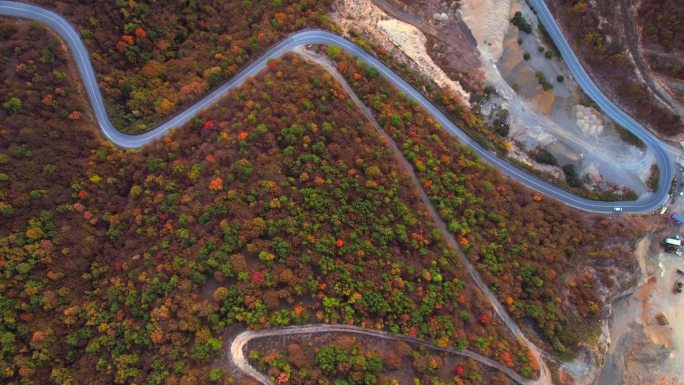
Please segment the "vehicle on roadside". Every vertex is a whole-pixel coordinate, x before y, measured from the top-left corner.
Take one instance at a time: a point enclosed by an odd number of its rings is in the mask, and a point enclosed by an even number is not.
[[[662,242],[662,245],[665,246],[679,247],[682,246],[682,240],[680,236],[679,235],[675,235],[675,236],[665,238]]]

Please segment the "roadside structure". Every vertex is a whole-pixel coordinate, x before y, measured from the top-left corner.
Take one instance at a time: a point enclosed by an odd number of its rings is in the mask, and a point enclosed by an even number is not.
[[[671,217],[673,220],[677,225],[681,225],[684,224],[684,215],[683,215],[679,213],[674,213]]]

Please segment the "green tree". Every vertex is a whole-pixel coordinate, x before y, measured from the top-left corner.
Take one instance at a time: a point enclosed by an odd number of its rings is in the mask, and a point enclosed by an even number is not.
[[[6,101],[3,105],[3,107],[11,113],[15,113],[19,111],[20,110],[22,106],[22,102],[19,98],[15,97],[11,97],[10,99]]]

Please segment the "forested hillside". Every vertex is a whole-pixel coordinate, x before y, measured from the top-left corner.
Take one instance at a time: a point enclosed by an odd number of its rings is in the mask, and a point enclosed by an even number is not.
[[[498,319],[443,240],[394,157],[330,75],[292,56],[271,64],[269,69],[193,122],[140,151],[121,151],[104,142],[84,105],[74,73],[66,67],[66,55],[52,36],[37,24],[2,21],[0,51],[12,64],[3,68],[2,134],[0,138],[0,267],[0,336],[2,340],[0,375],[5,383],[112,383],[207,383],[210,378],[225,384],[235,375],[211,364],[225,348],[224,331],[245,327],[256,329],[315,322],[351,323],[418,337],[440,345],[468,348],[498,360],[528,376],[535,375],[536,364]],[[46,48],[52,46],[50,60],[42,58]]]
[[[333,0],[217,1],[194,1],[174,0],[159,2],[92,1],[86,4],[78,0],[35,0],[34,3],[56,10],[76,26],[89,50],[114,124],[124,132],[134,133],[143,132],[191,104],[230,77],[282,38],[301,29],[317,27],[335,31],[337,26],[330,24],[328,14],[332,8]],[[421,77],[408,66],[395,60],[361,34],[353,34],[352,38],[358,44],[377,54],[437,104],[441,104],[468,134],[486,146],[505,152],[510,148],[510,143],[477,115],[468,111],[456,97],[443,92],[432,80]]]
[[[76,26],[89,49],[94,53],[91,57],[102,87],[113,123],[127,132],[141,132],[151,129],[157,123],[190,104],[233,75],[249,61],[289,33],[303,28],[329,25],[326,16],[332,0],[259,0],[233,1],[211,0],[120,1],[102,0],[84,2],[79,0],[36,0],[32,3],[56,10]]]
[[[648,62],[655,71],[672,79],[684,81],[684,25],[682,21],[684,17],[684,2],[677,0],[657,0],[653,1],[641,1],[638,8],[639,26],[642,32],[643,44],[646,50]],[[673,88],[678,94],[682,97],[681,89]]]
[[[643,27],[645,44],[659,45],[666,50],[675,50],[681,53],[684,51],[684,26],[681,22],[684,18],[684,3],[680,0],[647,0],[640,2],[639,12],[640,22]]]
[[[581,214],[555,201],[551,201],[508,179],[478,159],[470,149],[460,144],[417,105],[401,93],[394,91],[374,68],[369,68],[343,52],[332,50],[331,56],[358,94],[374,111],[380,123],[402,149],[405,157],[412,165],[441,216],[489,285],[494,288],[500,299],[520,321],[530,319],[556,352],[564,356],[571,356],[576,352],[578,344],[594,334],[605,305],[599,297],[599,287],[606,284],[611,287],[619,283],[611,277],[615,266],[631,264],[623,240],[634,235],[628,222],[607,217]],[[587,264],[597,265],[598,271],[584,270]]]
[[[507,365],[525,376],[534,376],[538,366],[501,323],[442,238],[393,153],[329,74],[292,56],[271,63],[266,71],[188,125],[139,151],[122,151],[103,141],[79,90],[79,81],[58,41],[38,24],[3,20],[0,26],[0,52],[3,58],[0,112],[0,318],[0,377],[11,383],[183,383],[231,382],[232,374],[213,364],[225,347],[224,334],[246,327],[255,329],[316,322],[349,323],[419,337],[440,345],[472,349]],[[377,73],[335,50],[329,50],[340,69],[402,149],[449,228],[507,307],[521,322],[530,319],[554,349],[569,356],[594,327],[602,312],[599,285],[620,285],[610,276],[627,261],[624,241],[633,233],[626,221],[580,214],[507,180],[438,127],[422,110],[387,85]],[[493,383],[475,376],[473,383]],[[584,268],[590,261],[597,269]]]
[[[419,384],[447,383],[458,385],[465,385],[481,383],[494,384],[515,384],[505,374],[488,369],[474,360],[407,342],[346,334],[337,334],[332,336],[314,335],[308,338],[287,338],[276,341],[261,339],[250,343],[247,347],[251,364],[278,381],[298,385],[310,384],[314,381],[321,380],[325,383],[352,384],[379,383],[395,385],[405,383],[410,379]]]

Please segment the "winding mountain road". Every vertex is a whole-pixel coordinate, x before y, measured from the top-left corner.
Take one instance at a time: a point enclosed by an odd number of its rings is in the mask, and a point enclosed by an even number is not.
[[[642,213],[655,211],[667,200],[670,183],[674,175],[674,166],[664,145],[652,134],[623,112],[602,93],[591,80],[570,48],[543,0],[528,0],[537,9],[539,18],[560,50],[578,84],[597,104],[604,112],[616,122],[629,130],[646,143],[654,153],[661,173],[658,191],[644,196],[637,201],[609,202],[596,201],[577,196],[516,167],[470,138],[415,89],[390,69],[364,50],[340,36],[321,30],[305,30],[294,34],[269,49],[233,78],[188,108],[154,129],[138,135],[125,134],[116,129],[107,115],[104,100],[87,50],[78,33],[64,18],[49,10],[28,4],[9,1],[0,1],[0,15],[30,19],[46,24],[64,39],[74,58],[81,76],[96,119],[104,135],[116,145],[126,148],[137,148],[149,143],[162,136],[170,129],[180,127],[218,101],[230,91],[242,85],[247,78],[253,76],[266,67],[268,61],[278,57],[298,46],[313,44],[335,45],[358,57],[358,59],[375,68],[399,90],[412,98],[438,121],[441,126],[456,136],[464,144],[469,146],[484,160],[510,177],[531,188],[568,205],[585,211],[604,213],[614,212],[616,207],[620,207],[622,212]]]
[[[76,30],[63,18],[54,12],[29,4],[0,0],[0,15],[29,19],[43,23],[59,34],[69,47],[81,76],[96,119],[105,136],[117,145],[126,148],[137,148],[149,143],[164,135],[170,129],[180,127],[217,102],[231,90],[238,88],[247,79],[265,68],[269,60],[276,58],[298,47],[311,44],[337,45],[370,66],[374,67],[401,91],[416,101],[446,129],[456,136],[463,143],[469,146],[484,160],[518,182],[576,208],[592,212],[614,212],[614,207],[621,207],[624,212],[649,212],[657,209],[667,200],[669,187],[674,173],[674,167],[665,146],[653,135],[619,109],[598,90],[579,63],[542,0],[529,0],[539,13],[539,17],[561,52],[577,82],[608,116],[643,140],[655,154],[660,170],[660,187],[658,191],[634,202],[608,202],[594,201],[576,196],[524,171],[520,170],[470,138],[415,89],[387,67],[361,48],[341,37],[322,30],[305,30],[294,34],[272,47],[233,78],[188,108],[161,125],[145,133],[137,135],[126,135],[115,128],[107,115],[104,102],[88,52]],[[244,372],[265,384],[269,384],[270,380],[250,366],[244,358],[243,348],[250,339],[272,336],[329,332],[344,332],[368,335],[380,338],[394,338],[438,348],[424,341],[402,336],[391,336],[384,332],[348,326],[332,325],[309,325],[305,326],[267,330],[258,332],[245,331],[236,337],[230,351],[232,360]],[[540,361],[541,372],[539,378],[533,381],[526,380],[513,371],[490,359],[469,351],[442,350],[472,358],[486,365],[506,373],[512,380],[524,384],[551,384],[551,379],[540,350],[528,340],[481,278],[476,270],[461,252],[459,256],[478,287],[486,294],[498,314],[515,335],[525,343]],[[435,213],[437,223],[442,222]],[[429,201],[423,192],[423,199]]]
[[[561,32],[560,28],[544,0],[527,0],[530,6],[534,8],[539,20],[546,30],[561,54],[573,77],[583,91],[598,105],[601,110],[615,122],[630,131],[646,144],[654,152],[660,171],[660,185],[658,190],[652,195],[645,199],[645,201],[650,201],[651,205],[646,204],[643,199],[631,203],[615,202],[614,206],[624,207],[624,211],[635,212],[644,212],[656,209],[667,200],[669,190],[675,171],[673,159],[669,155],[670,149],[653,134],[638,123],[619,108],[607,97],[599,89],[589,76]],[[650,210],[643,210],[644,206],[650,206]]]
[[[270,379],[251,365],[245,357],[243,348],[253,339],[299,335],[305,335],[325,333],[346,333],[384,339],[408,342],[412,344],[424,346],[436,351],[449,353],[472,359],[492,368],[501,371],[516,383],[527,385],[542,384],[551,384],[551,382],[540,382],[540,380],[527,380],[511,369],[495,361],[469,350],[458,350],[447,348],[441,348],[423,340],[401,335],[392,335],[384,331],[364,328],[350,325],[339,325],[315,324],[313,325],[292,326],[256,331],[245,331],[237,335],[233,340],[228,352],[232,363],[241,371],[263,384],[271,384]]]

